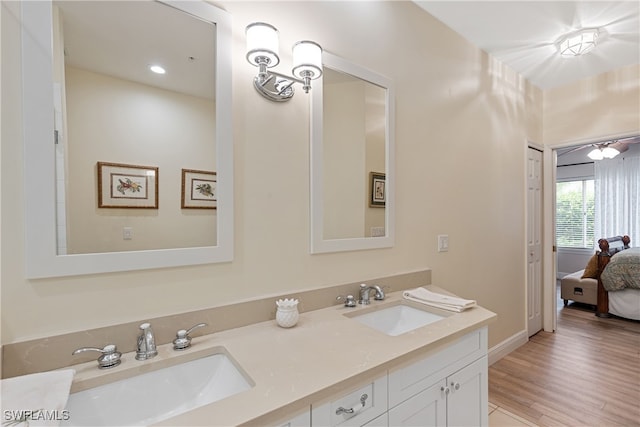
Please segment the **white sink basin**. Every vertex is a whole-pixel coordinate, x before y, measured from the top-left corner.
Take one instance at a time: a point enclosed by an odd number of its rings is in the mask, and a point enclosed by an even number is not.
[[[71,394],[66,407],[70,414],[70,420],[60,423],[67,426],[138,426],[152,424],[241,392],[249,389],[253,386],[225,353],[219,353],[198,359],[153,371],[83,391]]]
[[[356,315],[350,317],[359,322],[388,335],[395,336],[414,330],[440,320],[447,316],[441,315],[407,305],[400,304]]]

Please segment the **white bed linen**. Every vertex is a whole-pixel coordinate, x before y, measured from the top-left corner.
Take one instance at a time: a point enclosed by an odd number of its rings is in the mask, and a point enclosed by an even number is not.
[[[640,290],[631,288],[616,291],[608,292],[609,304],[609,313],[625,318],[630,319],[640,320]]]

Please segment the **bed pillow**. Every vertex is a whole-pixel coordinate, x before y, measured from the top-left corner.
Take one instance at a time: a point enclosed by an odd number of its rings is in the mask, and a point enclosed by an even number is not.
[[[597,279],[598,267],[598,257],[597,255],[593,255],[590,259],[586,267],[582,276],[582,278],[592,278]]]

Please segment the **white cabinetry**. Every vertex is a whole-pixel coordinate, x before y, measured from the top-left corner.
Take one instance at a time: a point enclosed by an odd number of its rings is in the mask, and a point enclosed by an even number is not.
[[[432,426],[488,426],[488,396],[487,331],[486,327],[461,337],[443,350],[394,370],[389,373],[389,424],[393,426],[411,425]]]
[[[488,426],[487,371],[487,357],[485,356],[389,410],[389,426],[408,426]]]
[[[339,426],[343,427],[360,426],[376,427],[381,425],[388,426],[387,421],[386,414],[388,407],[388,389],[387,374],[375,380],[344,395],[318,406],[312,405],[311,418],[311,422],[312,426],[334,427]],[[384,415],[381,419],[377,418]]]
[[[298,415],[279,425],[279,427],[311,427],[311,420],[310,409],[305,411]]]
[[[425,357],[407,362],[403,365],[392,369],[385,375],[328,402],[311,406],[311,426],[349,427],[354,426],[378,427],[423,426],[488,426],[488,376],[487,353],[487,328],[483,327],[459,338],[440,350]],[[292,427],[300,424],[291,424]]]

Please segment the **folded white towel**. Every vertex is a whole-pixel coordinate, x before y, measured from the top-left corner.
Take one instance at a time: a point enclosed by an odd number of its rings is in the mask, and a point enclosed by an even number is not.
[[[406,299],[449,311],[460,312],[477,305],[476,300],[469,300],[437,293],[428,290],[420,287],[415,289],[408,290],[403,292],[403,297]]]
[[[75,372],[73,369],[64,369],[31,374],[0,380],[0,385],[2,392],[2,400],[1,405],[3,412],[3,419],[8,425],[25,426],[58,426],[61,420],[73,415],[64,413]],[[16,422],[22,419],[22,423]]]

